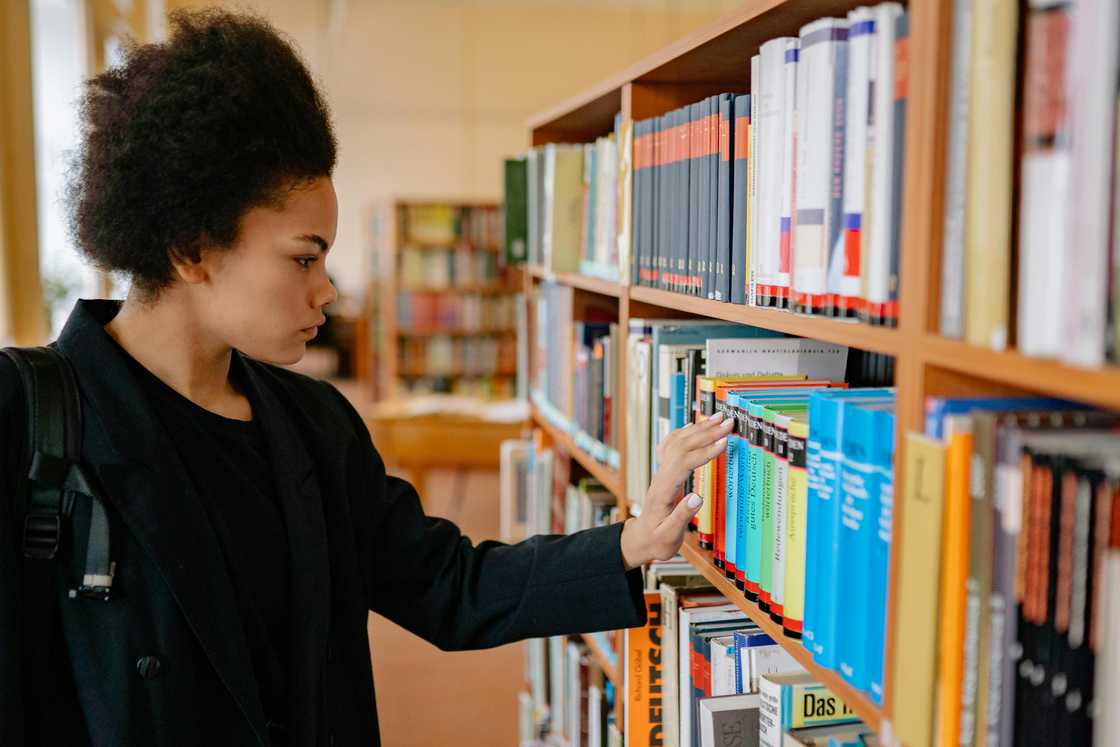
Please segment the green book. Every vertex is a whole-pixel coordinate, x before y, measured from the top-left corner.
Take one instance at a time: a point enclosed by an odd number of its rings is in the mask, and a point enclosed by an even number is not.
[[[504,264],[509,265],[524,263],[527,259],[528,221],[528,169],[525,156],[504,160]]]

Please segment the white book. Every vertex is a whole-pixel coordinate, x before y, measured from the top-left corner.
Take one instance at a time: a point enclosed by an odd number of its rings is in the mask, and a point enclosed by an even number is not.
[[[799,40],[792,38],[786,45],[782,75],[782,83],[784,90],[782,117],[781,150],[782,154],[780,232],[781,239],[777,279],[778,291],[781,301],[778,306],[787,307],[791,284],[792,264],[796,249],[792,225],[795,207],[795,188],[797,177],[797,162],[795,157],[796,129],[796,90],[799,61]]]
[[[841,302],[858,309],[859,300],[862,296],[861,277],[861,260],[866,248],[866,234],[864,222],[867,212],[865,202],[867,198],[867,162],[870,116],[871,71],[875,33],[874,11],[869,7],[859,7],[848,14],[849,29],[847,70],[848,74],[845,101],[845,120],[843,205],[845,224],[845,261],[837,292],[841,297]]]
[[[840,345],[803,338],[724,339],[710,338],[706,343],[706,364],[708,376],[764,375],[783,375],[802,374],[812,379],[843,381],[847,365],[848,347]]]
[[[794,309],[811,313],[827,313],[829,304],[828,295],[833,287],[839,289],[843,266],[843,203],[842,194],[844,119],[835,116],[838,104],[842,108],[847,76],[847,21],[839,18],[821,18],[801,28],[796,80],[796,215],[793,224],[793,275],[792,280]]]
[[[581,725],[581,701],[580,668],[581,650],[580,645],[573,641],[568,641],[566,648],[565,684],[566,692],[564,698],[566,707],[565,730],[569,743],[574,747],[580,747]]]
[[[533,447],[532,442],[525,440],[506,440],[500,444],[500,536],[504,542],[518,542],[527,536],[527,517],[529,497],[525,481]]]
[[[1120,627],[1120,550],[1111,547],[1105,554],[1099,568],[1101,604],[1094,603],[1097,607],[1097,617],[1095,624],[1098,631],[1106,631],[1110,634],[1100,636],[1095,662],[1094,698],[1098,705],[1094,722],[1094,747],[1120,747],[1120,710],[1113,706],[1120,701],[1120,640],[1115,633]]]
[[[723,636],[709,640],[711,668],[711,684],[713,696],[734,695],[737,689],[736,684],[733,636]]]
[[[949,94],[949,107],[944,204],[944,227],[942,244],[940,335],[960,340],[964,334],[965,219],[967,202],[967,153],[969,97],[969,76],[972,41],[971,20],[973,0],[954,0],[952,15],[952,64]],[[1022,184],[1025,189],[1027,181],[1025,172]]]
[[[1116,33],[1120,25],[1120,4],[1113,0],[1080,0],[1074,5],[1069,48],[1075,51],[1068,69],[1072,147],[1072,176],[1070,180],[1071,226],[1065,243],[1067,267],[1075,270],[1065,275],[1066,290],[1059,302],[1068,304],[1064,319],[1062,357],[1068,363],[1085,366],[1100,366],[1104,362],[1108,297],[1109,235],[1112,213],[1113,143],[1120,41]]]
[[[875,21],[875,34],[873,43],[871,102],[872,119],[869,138],[869,148],[871,168],[868,207],[871,213],[868,233],[866,270],[864,280],[864,296],[868,304],[881,306],[890,302],[890,278],[892,231],[894,220],[892,204],[894,153],[894,131],[895,23],[903,8],[897,3],[883,3],[874,7]]]
[[[535,638],[527,641],[527,657],[528,681],[530,685],[530,693],[535,708],[538,713],[544,713],[549,706],[547,698],[547,640],[542,638]]]
[[[564,636],[554,636],[549,638],[548,657],[550,704],[551,723],[554,731],[565,734],[567,708],[565,699],[566,691],[565,640]]]
[[[518,694],[519,709],[519,744],[525,744],[531,741],[535,736],[535,729],[534,708],[532,696],[528,693],[522,692]]]
[[[556,164],[556,144],[548,144],[544,147],[543,190],[543,221],[541,225],[541,256],[543,267],[551,269],[553,249],[552,242],[554,227],[555,182]]]
[[[756,694],[742,694],[720,697],[703,698],[700,702],[700,747],[757,747],[759,734],[760,697]]]
[[[602,734],[601,730],[602,720],[602,707],[603,693],[597,685],[590,685],[588,689],[588,734],[587,747],[602,747]]]
[[[626,390],[627,394],[627,492],[631,506],[641,506],[650,481],[650,422],[651,368],[650,361],[651,343],[642,336],[634,334],[628,338],[627,361],[628,373]]]
[[[748,266],[749,281],[747,299],[747,305],[754,306],[756,302],[760,232],[759,191],[759,172],[761,160],[758,150],[759,144],[759,103],[762,96],[756,95],[761,89],[761,56],[757,54],[751,57],[750,70],[750,114],[748,160]]]
[[[785,63],[787,48],[795,55],[797,40],[791,37],[783,37],[765,42],[760,49],[758,93],[752,95],[752,107],[757,96],[757,116],[752,126],[757,128],[757,148],[752,155],[752,160],[757,161],[757,232],[757,241],[752,247],[752,262],[757,262],[756,293],[761,304],[776,293],[780,283],[780,272],[782,237],[781,224],[783,203],[782,196],[784,151],[782,146],[786,108]]]
[[[761,679],[767,675],[800,672],[805,671],[803,666],[787,651],[781,646],[777,644],[751,647],[747,652],[748,665],[750,674],[749,687],[754,693],[759,690]]]

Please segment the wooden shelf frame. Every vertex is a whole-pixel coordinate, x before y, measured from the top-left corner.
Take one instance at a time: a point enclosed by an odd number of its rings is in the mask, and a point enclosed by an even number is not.
[[[951,0],[909,0],[910,23],[900,265],[899,327],[892,329],[729,304],[648,288],[532,268],[526,273],[528,291],[534,278],[546,277],[584,291],[617,299],[619,328],[625,333],[632,317],[695,317],[725,320],[885,354],[895,357],[896,415],[896,465],[904,464],[905,433],[923,431],[926,396],[1030,393],[1067,398],[1104,408],[1120,410],[1120,366],[1086,369],[1022,355],[1016,351],[992,351],[937,335],[949,84],[951,65]],[[531,143],[584,142],[612,132],[617,111],[625,122],[656,116],[718,92],[747,90],[750,58],[764,40],[797,33],[802,25],[817,18],[842,15],[865,2],[858,0],[746,0],[739,9],[530,120]],[[876,728],[889,726],[893,672],[894,609],[900,547],[896,538],[892,548],[884,665],[884,704],[880,708],[831,672],[814,665],[800,644],[786,646],[806,667],[843,697],[859,715]],[[765,628],[774,625],[711,565],[710,558],[689,539],[684,555],[725,594]],[[619,471],[610,470],[603,482],[626,505],[625,398],[621,398]],[[606,469],[561,433],[555,440],[592,473]],[[896,470],[894,526],[901,526],[905,491],[901,470]],[[620,353],[619,373],[626,377],[625,347]],[[549,431],[555,430],[536,412],[534,419]]]

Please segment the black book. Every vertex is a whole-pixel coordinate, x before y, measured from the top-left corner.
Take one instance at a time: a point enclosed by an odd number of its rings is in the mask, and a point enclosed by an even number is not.
[[[747,262],[748,175],[748,134],[750,123],[750,95],[736,95],[730,105],[730,151],[731,157],[730,174],[730,254],[731,258],[729,298],[732,303],[746,304],[746,290],[749,282]]]

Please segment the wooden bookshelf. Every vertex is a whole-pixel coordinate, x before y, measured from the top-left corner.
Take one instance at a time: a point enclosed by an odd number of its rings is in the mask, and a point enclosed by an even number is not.
[[[594,458],[591,454],[579,447],[570,435],[552,424],[534,405],[531,409],[531,420],[547,433],[553,443],[568,454],[606,487],[618,499],[621,515],[626,516],[625,493],[625,486],[622,474]]]
[[[612,664],[606,653],[597,640],[592,635],[584,634],[580,637],[584,643],[588,648],[596,664],[603,672],[606,677],[618,688],[622,688],[622,681],[616,666]]]
[[[544,278],[617,301],[619,328],[625,331],[631,318],[686,317],[724,320],[893,356],[895,361],[897,465],[903,464],[905,434],[923,430],[926,397],[950,395],[1039,394],[1066,398],[1109,409],[1120,409],[1120,365],[1088,369],[1025,356],[1015,350],[993,351],[937,335],[949,80],[951,65],[950,0],[911,0],[907,5],[910,12],[900,260],[899,326],[893,329],[724,303],[655,289],[532,268],[530,278]],[[653,117],[721,91],[745,91],[749,83],[749,59],[764,41],[784,35],[796,35],[802,25],[820,17],[842,15],[864,3],[859,0],[746,0],[739,9],[530,120],[531,143],[588,142],[613,131],[616,111],[627,122]],[[722,592],[784,646],[812,673],[839,694],[868,724],[889,734],[893,670],[894,608],[900,543],[896,536],[892,546],[884,663],[885,703],[879,707],[832,672],[816,666],[800,644],[785,639],[776,625],[727,581],[690,536],[682,552]],[[622,505],[626,504],[625,396],[613,406],[621,408],[620,470],[608,470],[534,411],[534,421],[615,494]],[[901,468],[895,472],[894,523],[901,526],[906,486]],[[619,374],[627,375],[624,349]],[[616,389],[625,392],[624,380]]]
[[[776,623],[753,602],[747,600],[739,589],[723,575],[722,571],[713,565],[711,553],[700,548],[695,533],[689,533],[682,548],[682,555],[698,569],[713,586],[746,613],[749,618],[802,665],[810,673],[839,697],[862,719],[877,732],[881,726],[881,714],[879,708],[862,693],[854,689],[834,671],[821,667],[814,662],[811,655],[798,640],[785,636],[781,625]]]
[[[378,384],[377,399],[391,401],[399,398],[410,380],[425,378],[448,380],[491,378],[510,380],[510,389],[517,372],[511,367],[500,368],[490,374],[472,373],[456,365],[445,371],[431,370],[414,362],[406,366],[402,361],[403,347],[406,342],[445,336],[460,339],[484,336],[506,341],[516,335],[516,329],[508,327],[484,327],[473,329],[458,326],[434,327],[426,325],[415,327],[403,326],[398,316],[398,300],[404,294],[438,295],[459,298],[478,296],[485,300],[511,296],[521,291],[520,273],[499,267],[499,277],[492,281],[435,287],[422,286],[426,280],[402,278],[403,252],[430,250],[460,250],[498,255],[501,250],[501,236],[473,244],[469,236],[455,235],[444,241],[409,235],[407,218],[409,209],[439,207],[456,211],[477,210],[499,210],[500,205],[491,201],[469,200],[398,199],[380,206],[377,219],[379,226],[377,304],[379,349],[377,353]]]
[[[541,267],[534,266],[529,268],[529,275],[534,278],[550,280],[576,288],[608,296],[619,297],[624,293],[623,288],[619,283],[576,273],[554,273]]]

